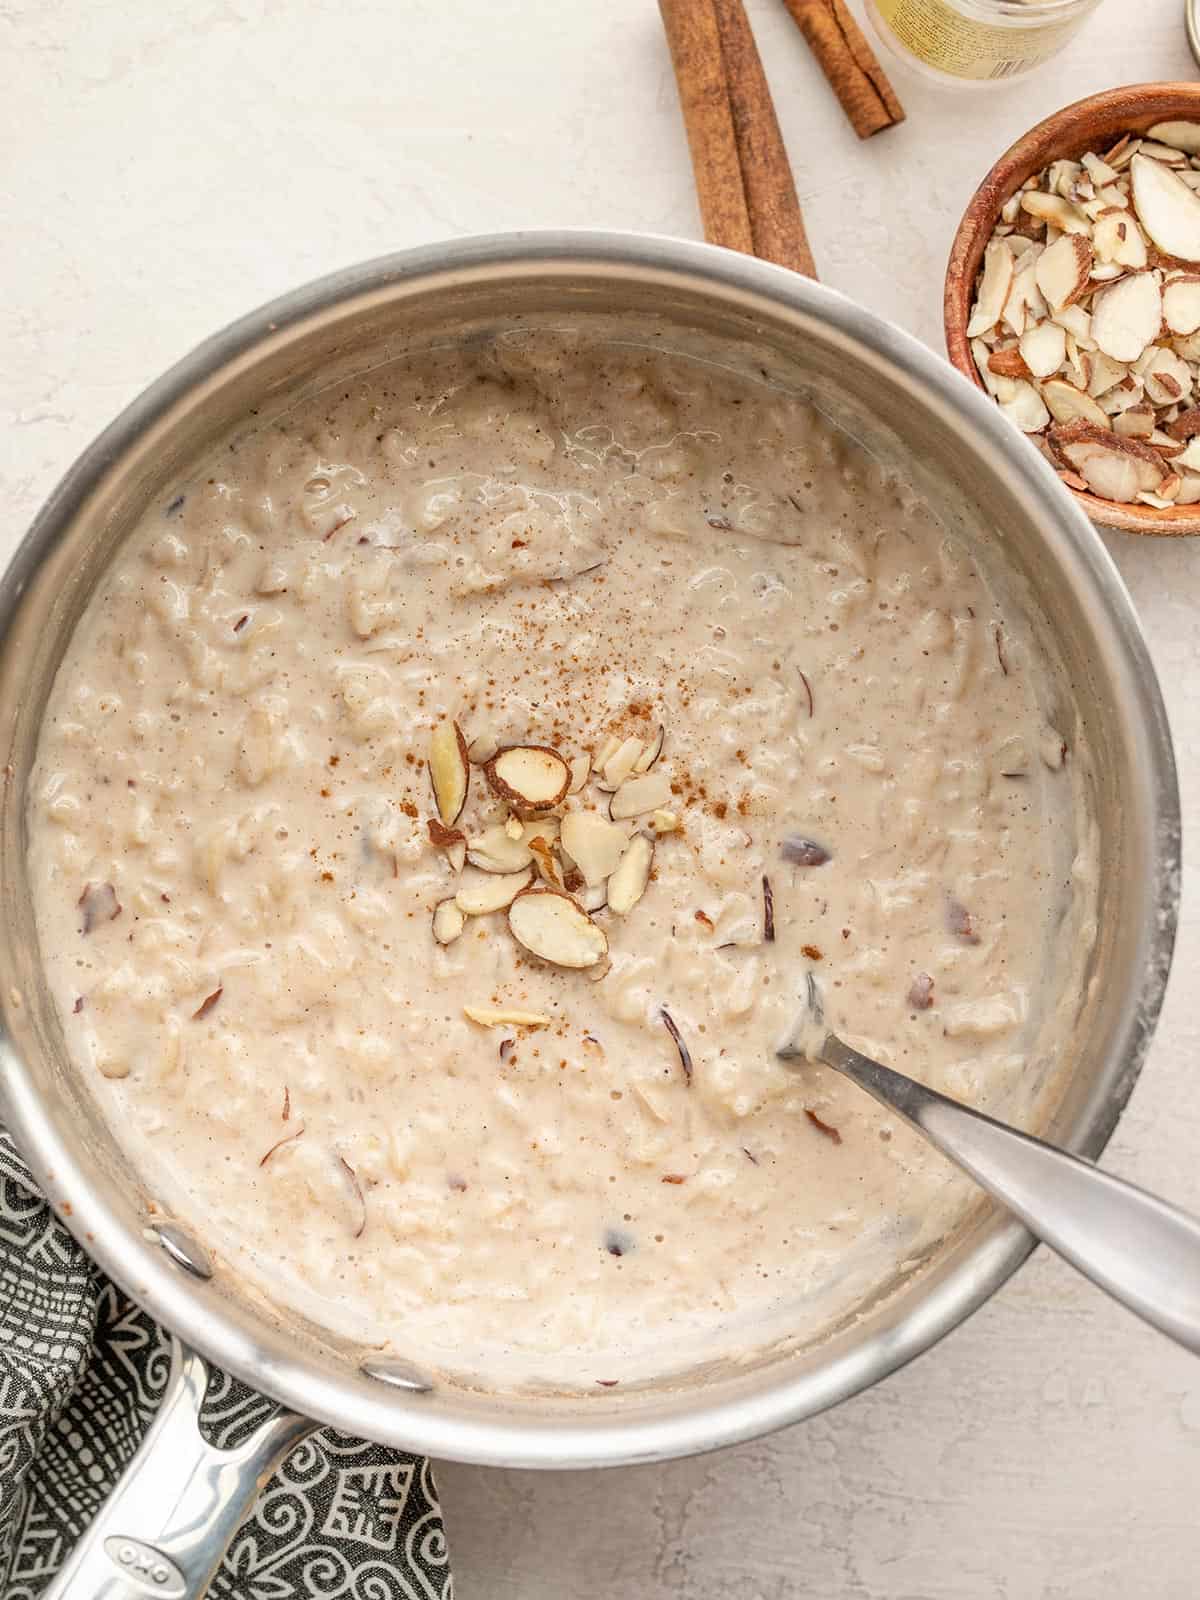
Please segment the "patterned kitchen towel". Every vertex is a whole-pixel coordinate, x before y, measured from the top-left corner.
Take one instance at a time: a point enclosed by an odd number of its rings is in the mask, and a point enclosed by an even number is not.
[[[99,1273],[34,1190],[27,1170],[7,1137],[0,1131],[0,1577],[2,1600],[32,1600],[50,1580],[135,1451],[162,1396],[170,1366],[169,1342],[158,1327]],[[334,1600],[451,1600],[453,1590],[442,1520],[429,1462],[324,1429],[296,1447],[269,1481],[233,1542],[208,1592],[219,1600]],[[238,1444],[270,1411],[273,1404],[224,1374],[213,1372],[201,1422],[207,1437],[224,1448]]]

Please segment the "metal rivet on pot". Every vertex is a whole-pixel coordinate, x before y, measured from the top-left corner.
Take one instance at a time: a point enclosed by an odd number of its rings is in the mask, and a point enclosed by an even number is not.
[[[207,1251],[186,1231],[174,1224],[155,1225],[153,1231],[166,1254],[179,1266],[197,1278],[208,1280],[213,1276],[213,1270]]]
[[[434,1387],[433,1381],[408,1362],[392,1358],[364,1361],[360,1370],[367,1376],[395,1387],[421,1393],[431,1392]]]

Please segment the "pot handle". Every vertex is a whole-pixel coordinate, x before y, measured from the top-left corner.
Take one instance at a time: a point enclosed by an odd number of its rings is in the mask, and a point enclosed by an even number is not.
[[[153,1594],[168,1600],[200,1600],[260,1486],[290,1449],[320,1425],[293,1412],[279,1411],[235,1450],[221,1450],[207,1443],[198,1428],[210,1370],[202,1358],[173,1338],[171,1371],[162,1404],[144,1440],[109,1497],[51,1584],[42,1592],[43,1600],[141,1600]]]

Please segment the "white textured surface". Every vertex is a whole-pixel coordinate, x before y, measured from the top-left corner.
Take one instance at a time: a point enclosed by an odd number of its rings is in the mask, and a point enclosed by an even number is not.
[[[0,206],[5,268],[0,313],[0,478],[9,520],[0,535],[3,556],[75,453],[151,378],[208,332],[271,294],[357,258],[458,233],[540,224],[606,225],[695,235],[697,223],[685,146],[653,0],[107,0],[0,0],[0,56],[9,64],[0,109]],[[610,1474],[534,1476],[445,1466],[440,1474],[462,1600],[775,1600],[800,1595],[842,1600],[1192,1600],[1196,1593],[1196,1477],[1200,1453],[1200,1365],[1129,1319],[1044,1254],[937,1352],[837,1412],[767,1440],[700,1460]],[[1041,115],[1078,96],[1122,82],[1194,76],[1177,0],[1108,0],[1061,60],[1003,92],[947,98],[895,70],[910,122],[864,147],[853,138],[777,0],[753,0],[750,9],[779,105],[821,275],[940,347],[940,279],[954,221],[993,156]],[[1150,1062],[1105,1160],[1200,1211],[1200,1035],[1188,989],[1200,952],[1191,873],[1173,984]],[[1163,677],[1177,738],[1189,828],[1200,821],[1200,543],[1113,537],[1108,542],[1134,593]]]

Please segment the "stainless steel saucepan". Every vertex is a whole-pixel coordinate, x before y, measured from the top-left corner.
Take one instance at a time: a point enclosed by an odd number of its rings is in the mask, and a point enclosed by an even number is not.
[[[1038,1133],[1087,1157],[1101,1152],[1135,1082],[1159,1009],[1177,921],[1179,807],[1170,738],[1157,684],[1128,596],[1097,535],[1035,454],[983,396],[916,341],[827,288],[740,254],[664,239],[595,233],[544,233],[469,240],[388,257],[323,279],[252,314],[198,349],[145,392],[78,461],[41,513],[0,584],[0,743],[6,765],[0,828],[3,1115],[58,1215],[99,1265],[181,1341],[171,1388],[149,1440],[62,1579],[76,1596],[199,1595],[261,1479],[314,1420],[418,1452],[467,1462],[549,1468],[642,1462],[725,1445],[812,1415],[881,1378],[933,1343],[992,1294],[1030,1253],[1031,1236],[983,1201],[951,1236],[816,1342],[770,1342],[750,1358],[588,1394],[519,1393],[375,1358],[253,1298],[181,1217],[168,1223],[98,1115],[87,1081],[72,1069],[40,970],[26,869],[25,791],[44,703],[73,626],[116,547],[146,505],[252,409],[267,416],[320,387],[417,346],[499,330],[535,317],[657,316],[678,333],[812,392],[867,440],[902,456],[915,483],[997,561],[1036,610],[1071,689],[1055,716],[1068,737],[1084,736],[1093,753],[1090,800],[1101,834],[1099,932],[1069,1050],[1043,1094]],[[274,1398],[287,1410],[239,1451],[223,1455],[202,1442],[195,1423],[209,1360]]]

